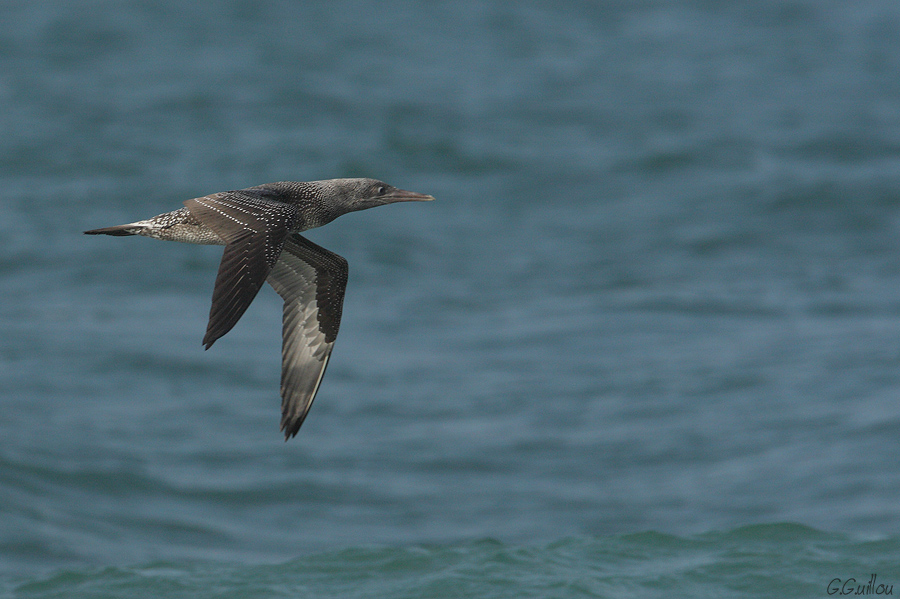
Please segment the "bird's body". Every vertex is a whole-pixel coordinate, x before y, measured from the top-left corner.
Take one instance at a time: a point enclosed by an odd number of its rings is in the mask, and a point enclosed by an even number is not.
[[[374,179],[335,179],[323,181],[271,183],[245,189],[217,193],[185,201],[185,207],[146,220],[84,232],[117,236],[138,235],[179,242],[226,246],[214,287],[209,323],[203,342],[207,349],[234,326],[257,294],[265,280],[284,298],[282,366],[282,427],[286,440],[297,433],[319,388],[339,327],[348,269],[346,260],[304,238],[300,232],[326,224],[343,214],[393,202],[433,200],[431,196],[400,190]]]

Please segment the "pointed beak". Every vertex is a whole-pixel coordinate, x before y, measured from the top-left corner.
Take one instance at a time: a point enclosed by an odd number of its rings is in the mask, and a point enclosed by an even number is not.
[[[436,198],[432,196],[399,189],[394,189],[379,197],[379,199],[384,201],[384,203],[389,203],[409,201],[432,201]]]

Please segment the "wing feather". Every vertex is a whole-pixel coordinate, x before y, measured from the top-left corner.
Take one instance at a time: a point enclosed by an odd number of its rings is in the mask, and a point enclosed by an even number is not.
[[[281,392],[282,398],[282,416],[281,427],[287,439],[297,434],[311,406],[323,378],[339,328],[348,271],[346,259],[311,242],[297,233],[286,238],[282,252],[266,279],[284,300]]]
[[[207,349],[234,326],[254,299],[280,254],[286,236],[295,219],[296,206],[268,198],[265,190],[248,189],[214,194],[185,201],[185,205],[194,216],[223,239],[226,244],[215,282],[208,326],[203,342]]]

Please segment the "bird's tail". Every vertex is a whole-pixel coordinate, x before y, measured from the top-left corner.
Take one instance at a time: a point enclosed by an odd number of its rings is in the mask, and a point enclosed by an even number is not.
[[[144,227],[138,223],[130,223],[126,224],[84,231],[84,234],[92,235],[107,234],[105,235],[119,236],[138,235]]]

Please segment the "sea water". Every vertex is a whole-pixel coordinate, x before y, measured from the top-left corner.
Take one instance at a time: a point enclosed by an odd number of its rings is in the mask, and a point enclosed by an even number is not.
[[[765,2],[250,2],[9,2],[0,7],[0,589],[7,596],[341,597],[820,596],[900,585],[900,48],[900,6],[893,2],[777,1]],[[350,275],[340,336],[316,401],[299,435],[285,444],[279,431],[280,298],[266,287],[234,329],[206,353],[201,345],[221,249],[134,238],[84,237],[82,230],[133,221],[178,208],[186,198],[278,180],[309,180],[366,175],[438,198],[347,215],[308,237],[349,260]]]

